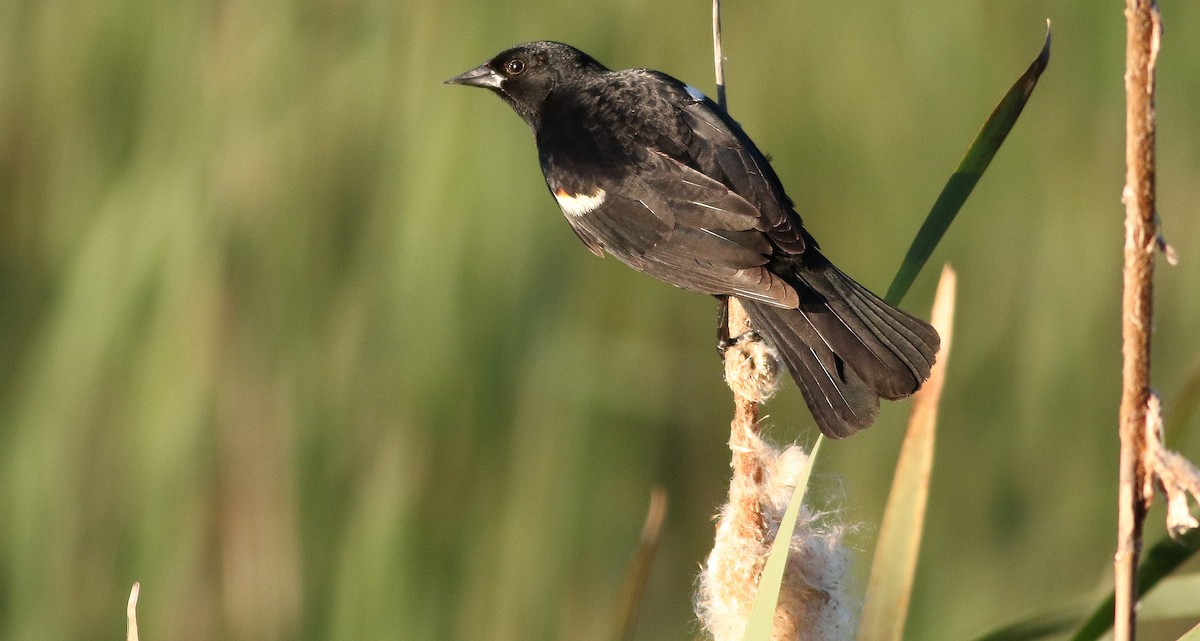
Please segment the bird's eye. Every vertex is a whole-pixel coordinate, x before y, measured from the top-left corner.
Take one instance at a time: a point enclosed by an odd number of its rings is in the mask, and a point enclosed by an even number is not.
[[[526,67],[525,63],[522,60],[513,58],[507,61],[504,65],[504,72],[510,77],[519,75],[525,71]]]

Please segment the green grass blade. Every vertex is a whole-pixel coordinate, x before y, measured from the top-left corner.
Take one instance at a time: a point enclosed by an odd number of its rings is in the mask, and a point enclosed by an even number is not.
[[[662,526],[665,518],[667,506],[667,492],[662,486],[655,486],[651,493],[650,502],[640,538],[638,550],[627,576],[625,586],[618,607],[613,641],[632,641],[650,573],[659,545]]]
[[[1175,539],[1165,536],[1159,540],[1146,552],[1144,560],[1138,571],[1138,593],[1143,597],[1149,592],[1165,577],[1194,555],[1200,547],[1200,529],[1190,531]],[[1096,641],[1112,627],[1113,621],[1114,598],[1111,591],[1108,596],[1093,612],[1071,638],[1071,641]]]
[[[768,641],[771,637],[771,630],[788,553],[796,521],[807,490],[813,463],[817,456],[822,440],[818,439],[813,447],[806,464],[797,480],[797,484],[779,527],[769,555],[760,578],[758,591],[744,637],[745,641]]]
[[[975,641],[1033,641],[1066,633],[1077,625],[1081,619],[1091,611],[1090,603],[1080,602],[1051,611],[1035,615],[1004,626],[978,637]]]
[[[1093,611],[1092,600],[1076,599],[1052,610],[1040,613],[1003,626],[978,637],[973,641],[1033,641],[1062,634],[1075,627]],[[1142,621],[1176,620],[1186,618],[1200,618],[1200,574],[1166,578],[1152,594],[1148,594],[1139,607],[1138,618]]]
[[[864,607],[858,634],[859,641],[901,641],[903,634],[919,553],[934,455],[938,406],[950,350],[955,296],[955,273],[948,265],[943,271],[933,306],[932,321],[942,338],[942,349],[929,380],[915,396],[908,427],[901,449],[883,518],[864,600]]]
[[[918,233],[885,298],[893,304],[899,303],[924,265],[1019,116],[1049,60],[1050,34],[1048,29],[1043,47],[1037,58],[1006,94],[985,123],[947,184]],[[809,457],[809,464],[791,499],[759,583],[759,589],[744,638],[748,641],[767,641],[770,637],[771,627],[789,544],[799,508],[802,503],[812,465],[824,440],[819,436]],[[919,542],[920,532],[918,527],[915,541]],[[911,589],[911,570],[907,580]],[[907,536],[911,539],[913,533],[910,528]],[[923,500],[921,506],[922,522],[924,506]],[[860,628],[860,639],[870,638],[862,635]]]
[[[1200,641],[1200,623],[1180,637],[1178,641]]]
[[[1179,390],[1175,395],[1175,399],[1170,410],[1166,415],[1167,422],[1165,432],[1176,444],[1183,444],[1183,447],[1175,445],[1171,448],[1186,451],[1194,444],[1193,421],[1200,407],[1200,361],[1196,362]]]
[[[1040,53],[1004,96],[984,124],[940,194],[913,241],[897,274],[887,292],[886,299],[894,304],[900,301],[911,286],[1011,130],[1032,93],[1040,76],[1047,66],[1050,54],[1051,34],[1048,26],[1043,46]]]
[[[1163,580],[1153,592],[1145,597],[1138,605],[1138,619],[1142,621],[1163,620],[1200,620],[1200,574],[1194,573],[1181,576],[1173,576]]]

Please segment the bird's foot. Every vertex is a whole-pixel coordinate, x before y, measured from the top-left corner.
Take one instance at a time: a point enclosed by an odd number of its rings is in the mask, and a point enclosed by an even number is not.
[[[716,347],[719,355],[724,361],[727,350],[749,343],[760,341],[761,337],[758,332],[752,329],[737,336],[731,336],[729,322],[729,297],[725,295],[716,296],[718,302],[717,325],[718,323]]]
[[[749,343],[757,342],[762,340],[761,335],[755,330],[750,330],[737,336],[732,337],[727,335],[718,338],[717,347],[719,354],[724,358],[726,352],[730,349]]]

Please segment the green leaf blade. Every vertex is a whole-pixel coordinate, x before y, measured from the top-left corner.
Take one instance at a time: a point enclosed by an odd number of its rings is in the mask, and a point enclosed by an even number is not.
[[[984,124],[940,194],[914,239],[885,298],[895,305],[903,298],[930,257],[1016,122],[1050,59],[1051,33],[1048,26],[1043,46],[1039,54],[1003,97]]]
[[[823,441],[823,437],[818,437],[809,455],[805,466],[801,473],[777,532],[760,578],[758,590],[744,637],[745,641],[769,641],[785,567],[797,518],[805,497],[813,465]]]
[[[1178,641],[1200,641],[1200,624],[1198,624],[1183,635]]]
[[[1165,536],[1156,542],[1145,554],[1137,575],[1138,593],[1142,598],[1148,593],[1163,579],[1200,550],[1200,529],[1194,529],[1174,539]],[[1109,631],[1113,626],[1114,597],[1111,590],[1108,596],[1092,613],[1071,638],[1071,641],[1095,641]]]

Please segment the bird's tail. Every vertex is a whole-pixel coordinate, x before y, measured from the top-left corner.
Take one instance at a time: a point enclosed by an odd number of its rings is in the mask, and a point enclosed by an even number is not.
[[[940,337],[931,325],[885,302],[832,265],[813,249],[803,259],[790,266],[791,277],[786,277],[800,295],[799,309],[786,309],[740,298],[755,329],[777,349],[800,389],[820,431],[832,438],[844,438],[870,425],[878,412],[879,398],[898,399],[916,392],[928,377],[940,345]]]

